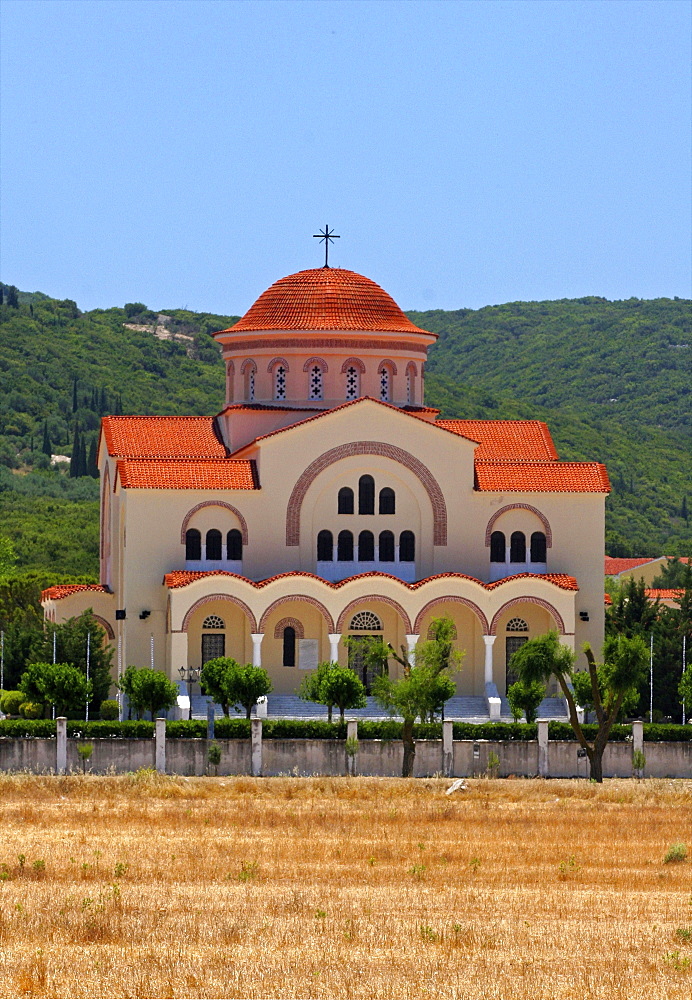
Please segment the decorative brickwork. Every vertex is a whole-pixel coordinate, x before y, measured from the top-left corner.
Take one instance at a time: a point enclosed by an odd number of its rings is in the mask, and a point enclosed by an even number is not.
[[[286,546],[297,546],[300,540],[300,518],[302,505],[306,494],[311,484],[319,474],[331,465],[343,459],[354,456],[369,455],[389,458],[407,468],[420,480],[426,491],[431,503],[433,514],[433,544],[439,546],[447,546],[447,515],[445,499],[438,483],[428,468],[411,454],[398,447],[384,442],[370,441],[362,441],[343,444],[324,453],[312,462],[296,482],[288,503],[286,521]]]
[[[269,339],[257,339],[242,341],[229,341],[224,348],[224,352],[243,353],[253,353],[259,350],[285,351],[293,349],[302,350],[320,350],[326,348],[356,350],[367,350],[394,353],[404,352],[419,355],[424,359],[427,355],[427,348],[417,343],[401,341],[328,337],[301,338],[281,337],[273,337]]]
[[[389,369],[393,375],[397,375],[398,372],[396,364],[390,359],[384,359],[377,368],[378,374],[382,372],[384,368],[389,368]]]
[[[293,627],[297,639],[301,639],[304,638],[304,629],[302,624],[297,618],[287,617],[280,620],[276,625],[274,631],[274,638],[277,639],[282,638],[284,630],[289,627]],[[260,630],[262,627],[262,621],[260,624]]]
[[[308,372],[311,368],[316,366],[320,368],[323,373],[328,373],[328,365],[324,359],[317,357],[311,357],[303,364],[303,372]]]
[[[220,593],[216,593],[199,599],[189,608],[184,617],[181,632],[187,632],[191,617],[198,608],[208,603],[221,601],[230,603],[240,607],[245,614],[249,621],[250,627],[250,632],[258,632],[255,616],[247,604],[238,598],[232,595]]]
[[[524,509],[529,511],[538,517],[544,528],[546,539],[546,547],[550,548],[552,545],[552,533],[550,525],[546,517],[536,507],[523,503],[515,503],[504,506],[494,513],[490,519],[486,528],[485,539],[485,545],[489,548],[491,541],[491,535],[497,520],[506,512],[517,509]]]
[[[297,601],[301,601],[310,605],[318,609],[325,620],[329,632],[334,632],[333,618],[324,605],[316,599],[309,596],[297,594],[293,594],[278,599],[271,604],[262,614],[260,620],[259,631],[263,632],[266,626],[266,622],[273,611],[280,606]]]
[[[362,374],[366,372],[365,365],[360,358],[350,357],[343,362],[341,369],[342,374],[346,373],[349,367],[354,367]]]
[[[107,635],[109,640],[113,641],[115,638],[115,634],[112,626],[107,620],[100,616],[92,612],[92,616],[95,621],[104,629]]]
[[[509,601],[496,612],[491,622],[489,634],[493,635],[497,634],[497,625],[500,618],[509,608],[520,605],[533,604],[543,607],[553,618],[557,626],[557,629],[560,634],[565,634],[565,627],[563,619],[559,612],[548,602],[541,598],[530,596],[523,596]]]
[[[241,375],[245,375],[249,371],[256,371],[257,367],[255,361],[249,358],[242,362],[240,372],[241,370]]]
[[[409,361],[406,367],[406,374],[411,375],[415,377],[418,373],[416,364],[412,361]]]
[[[220,507],[228,510],[236,516],[240,522],[243,546],[248,544],[248,529],[246,520],[237,508],[226,502],[214,500],[210,500],[199,503],[188,512],[183,521],[181,529],[181,544],[185,544],[185,538],[189,523],[193,515],[201,509],[210,506]]]
[[[286,372],[290,371],[288,363],[284,358],[280,357],[276,357],[270,361],[267,367],[267,372],[271,372],[276,365],[281,365],[285,368]]]
[[[399,603],[389,597],[379,594],[373,594],[352,600],[341,612],[336,625],[336,629],[330,630],[339,633],[343,633],[350,619],[352,612],[371,602],[378,602],[386,605],[394,609],[401,618],[405,628],[406,633],[411,634],[412,632],[410,619],[407,613]]]
[[[427,603],[420,611],[416,617],[413,632],[420,634],[425,616],[437,605],[448,603],[456,603],[461,604],[469,608],[477,617],[481,625],[484,634],[488,634],[488,621],[486,616],[479,606],[469,599],[459,596],[447,595],[442,597],[436,598]]]

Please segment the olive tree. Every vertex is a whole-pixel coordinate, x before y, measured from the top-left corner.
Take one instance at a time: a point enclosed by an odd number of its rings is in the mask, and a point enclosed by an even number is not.
[[[304,678],[298,692],[302,699],[327,706],[328,712],[328,721],[332,722],[332,712],[334,706],[340,710],[340,719],[343,723],[345,710],[363,708],[367,705],[365,686],[351,668],[339,666],[335,663],[325,661],[319,664],[316,670]]]

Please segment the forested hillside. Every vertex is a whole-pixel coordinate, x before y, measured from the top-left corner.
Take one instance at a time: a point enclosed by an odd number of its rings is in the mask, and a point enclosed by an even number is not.
[[[692,531],[686,509],[692,501],[692,425],[690,409],[692,377],[692,303],[680,300],[610,302],[596,298],[537,303],[515,303],[473,311],[409,313],[414,322],[441,335],[430,354],[426,382],[427,399],[447,417],[536,417],[548,421],[562,459],[597,459],[607,463],[615,490],[608,502],[608,549],[611,555],[686,554],[692,551]],[[82,314],[75,303],[2,287],[0,351],[0,534],[12,538],[20,566],[80,574],[97,572],[97,485],[93,476],[95,442],[100,416],[106,413],[215,413],[223,402],[223,367],[211,332],[229,325],[235,318],[175,309],[152,312],[140,303]],[[52,467],[50,455],[72,457],[72,477],[67,463]]]

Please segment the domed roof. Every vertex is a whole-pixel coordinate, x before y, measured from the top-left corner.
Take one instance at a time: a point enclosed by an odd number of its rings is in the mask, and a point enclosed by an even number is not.
[[[348,330],[430,334],[414,325],[389,295],[378,285],[367,277],[345,269],[324,267],[299,272],[278,280],[260,296],[243,317],[231,328],[231,332],[278,330]]]

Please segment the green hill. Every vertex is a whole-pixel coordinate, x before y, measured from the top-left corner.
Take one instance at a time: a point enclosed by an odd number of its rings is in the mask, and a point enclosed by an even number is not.
[[[589,298],[537,303],[514,303],[472,311],[409,313],[414,322],[441,335],[427,365],[426,396],[447,417],[536,417],[548,421],[562,459],[598,459],[607,463],[615,489],[608,503],[608,550],[614,555],[692,552],[692,529],[685,514],[692,497],[692,426],[690,406],[692,379],[692,312],[689,300],[613,301]],[[141,304],[82,313],[72,300],[57,301],[41,293],[18,293],[15,306],[4,285],[0,321],[0,534],[13,538],[19,566],[77,573],[98,572],[98,487],[93,477],[68,478],[67,465],[52,471],[48,454],[71,456],[77,425],[88,468],[101,416],[106,413],[212,414],[222,407],[224,378],[217,345],[209,333],[231,324],[235,318],[176,309],[153,312]]]

